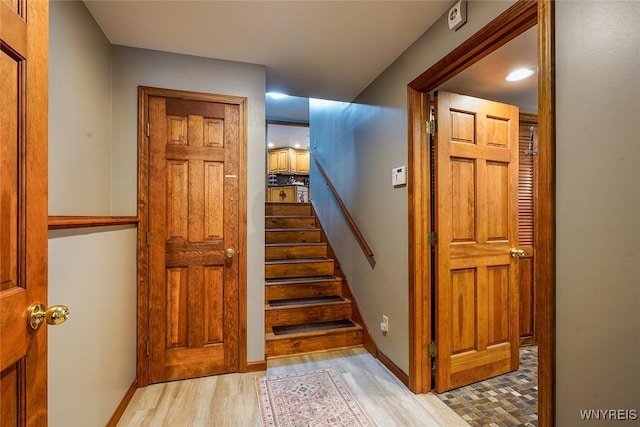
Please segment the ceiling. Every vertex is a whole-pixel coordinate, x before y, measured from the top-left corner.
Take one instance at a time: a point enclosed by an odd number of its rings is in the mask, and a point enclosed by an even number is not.
[[[401,1],[237,1],[152,0],[135,1],[84,0],[89,11],[112,44],[265,65],[267,74],[267,91],[283,92],[296,96],[351,101],[451,7],[453,0]]]
[[[515,68],[524,68],[537,69],[537,42],[536,27],[533,27],[478,62],[444,83],[438,90],[444,90],[497,101],[519,106],[521,112],[530,113],[537,113],[537,73],[532,77],[516,82],[507,82],[504,77]],[[308,122],[309,118],[308,98],[292,97],[281,99],[273,99],[267,95],[266,100],[267,119]],[[295,143],[300,143],[304,149],[308,144],[308,131],[306,141],[300,129],[293,126],[285,126],[269,124],[267,131],[268,142],[272,142],[275,147],[293,147]]]
[[[451,7],[453,0],[375,1],[323,1],[303,0],[291,1],[143,0],[84,0],[87,8],[112,44],[256,64],[266,65],[266,92],[283,92],[294,96],[279,100],[266,97],[266,114],[268,119],[308,123],[308,97],[350,102]],[[518,105],[522,111],[535,113],[537,104],[535,77],[516,83],[506,83],[504,77],[515,65],[536,68],[536,33],[531,29],[449,81],[441,89]],[[305,137],[297,134],[301,128],[285,126],[271,129],[268,136],[278,146],[291,146]]]

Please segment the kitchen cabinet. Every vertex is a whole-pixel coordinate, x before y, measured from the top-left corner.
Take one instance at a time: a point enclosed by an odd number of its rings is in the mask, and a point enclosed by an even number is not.
[[[276,150],[269,150],[268,153],[268,173],[270,174],[274,174],[278,173],[278,151]]]
[[[291,148],[279,148],[277,149],[269,150],[269,154],[268,156],[269,162],[268,167],[269,173],[290,174],[309,174],[309,150],[299,150]]]
[[[279,202],[295,202],[296,195],[296,191],[295,186],[281,186],[277,187],[269,187],[268,201]]]
[[[303,202],[305,203],[309,201],[309,196],[308,187],[296,185],[289,186],[284,186],[268,187],[267,196],[267,201],[278,202]]]
[[[309,174],[310,168],[310,154],[308,150],[295,150],[296,164],[296,170],[297,174]]]

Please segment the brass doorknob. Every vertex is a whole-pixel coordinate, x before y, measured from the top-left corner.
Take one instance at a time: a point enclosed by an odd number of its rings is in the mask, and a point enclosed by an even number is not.
[[[48,324],[53,325],[57,325],[65,322],[71,314],[69,308],[63,305],[55,305],[46,310],[45,310],[43,304],[37,303],[29,307],[28,312],[28,321],[31,328],[37,330],[44,321]]]
[[[225,254],[226,258],[230,259],[234,257],[236,253],[234,249],[230,248],[228,248],[227,250],[226,248]]]
[[[525,256],[525,251],[524,249],[516,248],[511,248],[510,253],[512,257],[516,258],[520,258]]]

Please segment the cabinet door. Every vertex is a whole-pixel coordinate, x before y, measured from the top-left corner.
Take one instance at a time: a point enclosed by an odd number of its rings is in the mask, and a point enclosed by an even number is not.
[[[286,173],[290,171],[289,150],[287,149],[280,149],[277,153],[277,159],[278,157],[277,165],[278,163],[277,172],[280,173]]]
[[[293,174],[297,174],[297,161],[296,154],[297,150],[293,149],[288,149],[289,161],[289,172]]]
[[[281,201],[288,202],[296,202],[296,190],[294,186],[286,186],[288,187],[283,187],[285,194],[286,197]]]
[[[270,150],[268,153],[268,173],[273,174],[277,173],[278,171],[278,154],[277,150]]]
[[[305,150],[297,150],[296,153],[296,173],[301,174],[309,174],[310,164],[310,158],[309,151]]]

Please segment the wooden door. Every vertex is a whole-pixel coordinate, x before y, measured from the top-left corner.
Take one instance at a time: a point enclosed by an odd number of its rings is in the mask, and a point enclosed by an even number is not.
[[[435,196],[436,216],[435,220],[438,236],[436,263],[436,341],[438,349],[436,359],[436,390],[440,392],[475,382],[517,369],[519,352],[517,258],[511,257],[511,249],[517,246],[518,212],[518,107],[445,92],[437,92],[435,100],[437,131],[436,137]]]
[[[149,231],[149,381],[157,382],[239,371],[239,273],[237,252],[239,247],[239,194],[241,123],[240,105],[170,97],[149,96]]]
[[[537,116],[528,114],[520,114],[519,121],[519,177],[518,214],[519,222],[518,237],[519,247],[525,251],[524,257],[519,257],[519,273],[518,277],[520,293],[519,309],[520,345],[536,345],[536,334],[535,321],[536,317],[535,300],[536,293],[534,271],[535,254],[534,243],[534,204],[536,199],[534,194],[537,164],[537,149],[538,145]]]
[[[0,1],[0,237],[0,426],[47,425],[47,327],[31,330],[27,322],[27,309],[34,303],[47,304],[47,153],[48,63],[48,3],[41,1]]]

